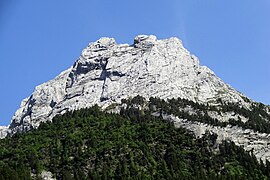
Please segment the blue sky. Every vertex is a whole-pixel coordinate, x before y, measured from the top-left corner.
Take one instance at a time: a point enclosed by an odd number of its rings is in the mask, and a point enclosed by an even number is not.
[[[208,66],[224,81],[253,99],[270,105],[270,82],[270,52],[269,48],[270,38],[270,0],[264,0],[228,0],[224,1],[204,0],[138,0],[134,1],[118,0],[26,0],[0,0],[0,75],[1,79],[0,94],[0,125],[7,125],[22,100],[31,94],[36,86],[51,79],[72,65],[83,49],[90,41],[94,41],[103,36],[114,37],[118,43],[132,43],[135,36],[139,34],[155,34],[159,39],[177,36],[182,40],[186,48],[194,54],[199,57],[201,64]]]

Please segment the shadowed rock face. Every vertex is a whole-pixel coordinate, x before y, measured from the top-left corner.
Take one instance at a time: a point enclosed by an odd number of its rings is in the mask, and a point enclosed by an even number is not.
[[[134,45],[122,44],[117,44],[113,38],[102,38],[95,42],[90,43],[82,52],[82,54],[72,67],[63,72],[54,79],[38,86],[30,97],[23,100],[20,107],[16,112],[7,131],[12,134],[38,127],[41,122],[51,120],[55,115],[64,113],[70,110],[74,110],[91,106],[97,104],[104,108],[115,102],[120,103],[121,99],[140,95],[146,98],[153,96],[165,99],[179,97],[202,103],[218,104],[217,99],[222,99],[223,102],[233,102],[248,108],[250,106],[243,99],[241,94],[219,79],[211,70],[204,66],[200,66],[198,59],[184,48],[181,41],[176,38],[171,38],[162,40],[158,40],[155,36],[140,35],[134,38]]]

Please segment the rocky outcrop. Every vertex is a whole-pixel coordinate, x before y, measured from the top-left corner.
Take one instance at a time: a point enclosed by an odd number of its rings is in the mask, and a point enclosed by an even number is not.
[[[8,127],[4,126],[0,126],[0,139],[2,137],[6,137],[8,133],[9,129],[8,131]]]
[[[46,171],[42,171],[41,175],[40,173],[40,178],[43,180],[56,180],[56,178],[53,178],[53,174],[50,172]]]
[[[249,129],[242,129],[241,127],[228,125],[225,127],[215,126],[204,123],[194,121],[190,121],[183,119],[181,119],[172,115],[169,115],[165,116],[164,114],[163,118],[171,121],[174,122],[174,123],[176,127],[183,127],[191,131],[198,137],[202,137],[202,136],[206,131],[217,134],[217,142],[220,143],[224,140],[226,140],[233,141],[236,145],[241,146],[246,150],[253,153],[259,161],[260,159],[264,161],[266,160],[270,160],[270,134],[256,132],[256,131]]]

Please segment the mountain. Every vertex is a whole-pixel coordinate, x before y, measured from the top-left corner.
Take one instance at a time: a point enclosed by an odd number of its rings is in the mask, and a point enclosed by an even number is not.
[[[221,99],[225,102],[231,102],[238,103],[242,106],[249,107],[249,104],[245,102],[246,97],[232,88],[217,77],[209,68],[200,65],[198,59],[184,48],[182,43],[179,39],[174,38],[159,40],[154,36],[140,35],[134,38],[134,45],[121,44],[117,44],[113,38],[102,38],[88,45],[83,51],[81,55],[71,68],[67,69],[54,79],[36,87],[35,90],[31,96],[23,100],[20,107],[16,112],[9,127],[10,133],[14,133],[28,130],[39,126],[40,122],[51,120],[55,115],[64,113],[68,111],[89,107],[95,104],[105,107],[113,103],[119,103],[122,99],[139,95],[147,98],[152,97],[159,97],[164,99],[181,97],[187,99],[197,102],[217,104],[217,99]]]
[[[133,45],[123,44],[117,44],[113,38],[103,38],[91,43],[83,50],[81,55],[71,67],[63,72],[54,79],[36,87],[32,95],[24,100],[12,119],[9,127],[2,127],[1,136],[11,135],[37,128],[43,122],[50,121],[56,116],[67,112],[98,105],[104,110],[108,110],[119,113],[123,99],[128,99],[140,95],[148,101],[152,98],[156,97],[170,102],[165,110],[161,108],[156,113],[157,115],[161,109],[163,118],[174,122],[177,127],[185,127],[194,133],[197,137],[201,137],[208,131],[216,133],[219,141],[226,140],[232,140],[236,145],[243,146],[245,150],[253,152],[258,159],[270,159],[269,129],[270,110],[268,106],[253,101],[224,82],[213,73],[209,68],[200,65],[198,58],[188,52],[178,38],[159,40],[154,36],[140,35],[135,37]],[[173,108],[174,99],[179,99],[185,100],[184,107],[180,102],[178,109]]]

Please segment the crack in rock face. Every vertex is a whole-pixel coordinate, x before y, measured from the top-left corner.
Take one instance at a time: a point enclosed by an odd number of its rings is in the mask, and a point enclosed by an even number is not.
[[[120,103],[122,98],[123,99],[140,95],[147,99],[151,97],[158,97],[162,99],[175,98],[182,98],[201,103],[209,103],[213,105],[218,104],[217,99],[220,99],[225,102],[237,103],[243,107],[248,108],[249,104],[244,101],[243,95],[232,88],[221,80],[208,68],[199,64],[198,58],[188,52],[178,38],[172,38],[159,40],[153,35],[140,35],[134,38],[133,45],[123,44],[117,44],[113,38],[103,38],[91,43],[83,50],[81,55],[72,66],[53,79],[36,87],[33,93],[30,97],[23,100],[20,107],[16,112],[11,121],[9,128],[4,131],[12,134],[28,130],[32,128],[37,128],[41,122],[50,121],[55,115],[62,114],[66,112],[92,106],[96,104],[104,108],[113,103]],[[4,137],[6,133],[1,135]]]

